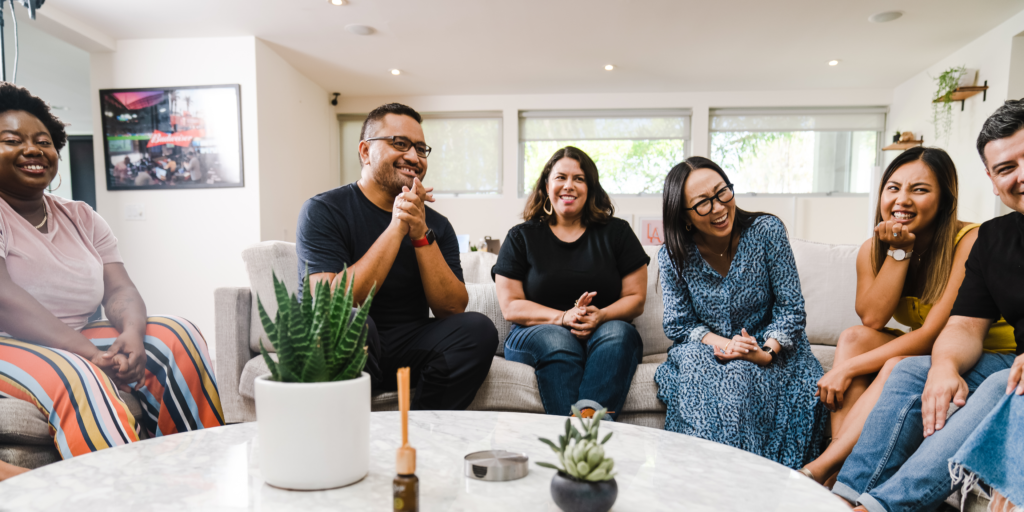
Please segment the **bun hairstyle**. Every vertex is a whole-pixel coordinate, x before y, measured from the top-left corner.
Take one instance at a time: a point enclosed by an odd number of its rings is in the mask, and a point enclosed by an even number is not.
[[[556,151],[545,165],[527,200],[523,215],[524,220],[538,220],[544,222],[555,223],[555,215],[548,215],[544,210],[545,204],[548,199],[547,190],[547,182],[554,165],[563,158],[569,158],[577,161],[583,171],[587,187],[587,199],[583,208],[581,222],[584,227],[593,224],[606,225],[614,214],[614,209],[609,196],[600,185],[597,167],[591,158],[583,151],[575,147],[567,146]]]
[[[663,223],[666,240],[664,244],[677,275],[681,278],[686,262],[690,245],[696,232],[686,229],[688,212],[684,189],[687,180],[692,172],[699,169],[710,169],[720,175],[727,185],[732,183],[722,168],[710,159],[695,156],[688,159],[672,168],[666,177],[663,190]],[[751,226],[756,218],[770,214],[759,212],[748,212],[737,207],[728,251],[732,251],[732,241],[742,234],[742,231]]]
[[[955,239],[958,229],[958,179],[954,163],[943,149],[931,147],[915,147],[905,151],[896,157],[885,170],[879,185],[879,199],[876,208],[875,224],[882,222],[881,197],[887,183],[892,175],[901,167],[915,161],[921,161],[933,172],[940,189],[940,206],[934,221],[934,236],[926,257],[921,259],[918,274],[925,277],[925,284],[920,299],[927,304],[934,304],[941,298],[951,273],[955,250]],[[889,250],[889,244],[881,241],[877,233],[874,233],[872,245],[872,266],[876,276],[880,270]]]

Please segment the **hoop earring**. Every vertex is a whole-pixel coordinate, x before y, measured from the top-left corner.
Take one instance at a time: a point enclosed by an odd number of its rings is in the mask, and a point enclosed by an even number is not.
[[[553,211],[553,207],[552,206],[549,198],[545,198],[545,204],[543,208],[544,212],[549,216],[552,215]]]
[[[48,191],[52,193],[54,191],[58,189],[59,189],[62,184],[62,177],[59,172],[58,174],[59,182],[57,187],[55,188],[48,186]],[[51,181],[51,186],[52,184],[52,179]]]
[[[688,231],[688,232],[692,230],[692,224],[687,224],[685,227],[686,231]]]

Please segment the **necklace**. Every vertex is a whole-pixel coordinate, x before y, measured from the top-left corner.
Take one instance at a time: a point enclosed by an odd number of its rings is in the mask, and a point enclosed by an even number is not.
[[[44,217],[42,221],[38,224],[34,226],[36,230],[37,229],[41,229],[46,223],[48,219],[48,213],[44,206]]]

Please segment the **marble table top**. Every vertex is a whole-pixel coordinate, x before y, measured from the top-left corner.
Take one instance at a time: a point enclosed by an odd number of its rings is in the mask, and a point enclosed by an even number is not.
[[[278,489],[265,484],[259,468],[257,423],[247,423],[153,439],[56,463],[0,483],[0,511],[236,511],[309,512],[346,510],[392,511],[391,485],[400,433],[398,412],[371,413],[370,471],[367,477],[352,486],[321,492],[298,492]],[[685,510],[689,511],[772,511],[845,512],[849,510],[839,498],[797,472],[763,458],[719,444],[651,428],[604,422],[600,429],[616,433],[605,449],[615,459],[619,492],[613,511]],[[549,487],[554,471],[534,465],[536,461],[556,462],[554,453],[536,439],[538,435],[555,439],[563,430],[564,418],[532,414],[493,412],[422,412],[410,412],[410,442],[417,450],[421,511],[559,511],[550,497]],[[499,449],[528,453],[530,460],[529,476],[512,482],[481,482],[463,477],[463,457],[470,452]]]

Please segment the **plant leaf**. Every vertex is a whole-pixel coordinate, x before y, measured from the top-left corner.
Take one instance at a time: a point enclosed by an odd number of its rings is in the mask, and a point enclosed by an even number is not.
[[[276,344],[274,344],[274,340],[277,337],[276,326],[271,320],[264,307],[259,297],[257,297],[257,301],[259,316],[265,332],[267,336],[267,341],[271,343],[271,346],[276,348]]]
[[[560,453],[561,451],[553,442],[545,438],[539,438],[540,441],[547,445],[556,453]]]
[[[535,463],[539,466],[564,472],[561,468],[553,464],[545,462],[539,462],[539,461]]]
[[[261,342],[260,347],[261,354],[264,360],[271,372],[271,379],[279,382],[281,381],[280,374],[278,370],[277,365],[272,359]]]
[[[310,280],[307,261],[305,268],[303,280],[303,289],[301,303],[301,313],[304,324],[309,325],[312,319],[313,296],[310,284]]]
[[[603,439],[601,442],[602,445],[608,442],[612,436],[614,432],[609,432]]]

